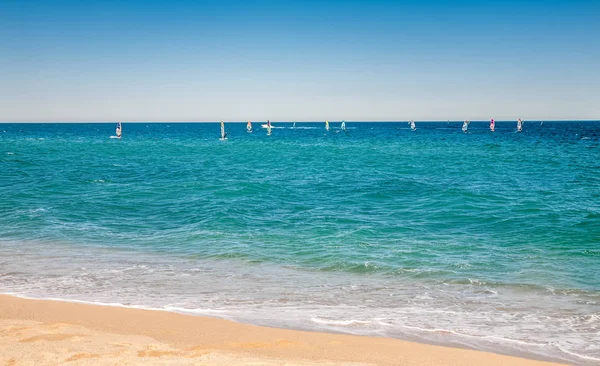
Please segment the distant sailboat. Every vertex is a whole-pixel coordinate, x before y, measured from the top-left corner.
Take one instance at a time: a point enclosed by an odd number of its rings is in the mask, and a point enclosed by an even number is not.
[[[467,120],[465,120],[462,126],[462,130],[465,134],[467,132],[469,123],[471,123]]]
[[[345,132],[346,130],[346,126],[345,121],[342,121],[341,126],[340,125],[341,130]]]
[[[247,124],[246,128],[248,133],[252,133],[252,126],[251,121],[248,121]]]
[[[267,134],[269,137],[272,133],[272,128],[269,120],[268,119],[266,126],[267,125]]]
[[[116,135],[114,136],[110,136],[110,138],[119,139],[122,137],[122,126],[121,122],[117,122],[117,124],[115,132]]]
[[[293,127],[291,128],[295,129],[296,127],[296,123],[294,120],[293,125]]]
[[[221,136],[220,140],[226,140],[227,138],[227,132],[226,134],[225,129],[224,122],[222,121],[220,122],[221,132]]]
[[[545,122],[541,121],[540,124],[540,126],[543,126],[543,123]]]
[[[494,119],[491,119],[490,124],[490,131],[493,132],[495,131],[495,123]]]
[[[326,120],[325,123],[325,128],[328,132],[330,129],[330,128],[328,120]]]
[[[517,122],[517,131],[520,132],[522,131],[522,125],[523,123],[521,119],[519,118]]]
[[[414,121],[412,120],[409,122],[411,130],[414,131],[416,130],[416,126]]]

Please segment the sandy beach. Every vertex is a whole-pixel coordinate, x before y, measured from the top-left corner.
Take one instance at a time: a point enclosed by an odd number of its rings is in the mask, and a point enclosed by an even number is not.
[[[220,319],[184,315],[168,312],[92,305],[55,301],[23,299],[0,294],[0,365],[74,364],[115,365],[147,364],[176,365],[411,365],[551,365],[549,363],[483,352],[422,344],[393,339],[309,332],[254,326]]]

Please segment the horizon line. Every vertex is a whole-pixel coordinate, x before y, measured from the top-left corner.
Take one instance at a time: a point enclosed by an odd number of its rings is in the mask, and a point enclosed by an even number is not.
[[[267,122],[267,120],[216,120],[186,121],[144,121],[140,120],[136,121],[115,120],[113,121],[0,121],[0,124],[70,124],[100,124],[115,123],[119,122],[124,123],[219,123],[221,122],[228,123]],[[408,122],[412,121],[417,122],[431,123],[464,122],[466,119],[456,120],[419,120],[415,119],[393,120],[337,120],[327,120],[333,122],[366,123],[389,123]],[[520,119],[524,122],[600,122],[600,119]],[[326,120],[309,120],[304,121],[294,120],[269,120],[274,123],[324,123]],[[471,120],[466,118],[469,122],[489,122],[489,119],[484,120],[480,119]],[[510,120],[499,120],[493,119],[497,122],[516,122],[518,119]]]

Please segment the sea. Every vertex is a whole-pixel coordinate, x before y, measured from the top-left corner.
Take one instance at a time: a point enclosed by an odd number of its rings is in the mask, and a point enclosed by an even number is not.
[[[576,364],[600,364],[600,121],[525,121],[522,133],[516,132],[516,122],[499,121],[492,133],[487,122],[472,122],[466,134],[461,131],[462,122],[445,122],[416,123],[416,132],[405,122],[347,122],[345,132],[336,121],[327,132],[324,123],[274,122],[272,136],[256,122],[252,133],[246,132],[246,123],[225,123],[228,139],[221,141],[219,123],[123,123],[123,138],[114,138],[116,123],[0,124],[0,294],[160,310],[214,317],[267,326],[396,338]]]

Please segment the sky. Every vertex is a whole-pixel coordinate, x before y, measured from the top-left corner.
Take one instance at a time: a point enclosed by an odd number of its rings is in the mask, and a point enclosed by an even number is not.
[[[54,1],[0,0],[0,122],[180,121],[243,121],[247,120],[304,121],[340,120],[371,121],[437,120],[600,119],[600,1],[577,0],[483,1],[399,1],[318,0],[297,1],[227,0],[205,1]]]

